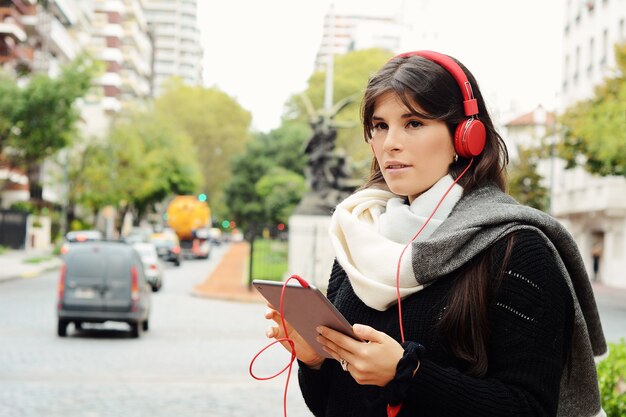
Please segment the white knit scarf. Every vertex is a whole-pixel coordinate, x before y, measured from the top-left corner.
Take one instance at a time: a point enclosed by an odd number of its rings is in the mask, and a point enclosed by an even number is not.
[[[451,175],[446,175],[425,192],[420,195],[410,205],[404,204],[404,199],[388,191],[371,188],[358,191],[339,204],[333,214],[329,228],[330,238],[337,260],[345,271],[357,296],[368,306],[383,312],[397,301],[396,274],[401,255],[399,282],[400,296],[403,298],[425,288],[417,282],[413,271],[411,249],[410,245],[402,256],[405,247],[424,224],[453,182]],[[420,241],[426,240],[448,216],[462,195],[464,189],[456,183],[442,202],[430,221],[415,240]]]

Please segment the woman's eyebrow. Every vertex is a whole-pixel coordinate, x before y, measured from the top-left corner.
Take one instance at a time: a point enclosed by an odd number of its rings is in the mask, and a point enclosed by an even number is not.
[[[420,117],[422,116],[414,114],[412,113],[406,113],[400,116],[402,117],[400,118],[405,118]],[[379,121],[385,120],[384,118],[379,116],[373,115],[372,118],[372,120]]]

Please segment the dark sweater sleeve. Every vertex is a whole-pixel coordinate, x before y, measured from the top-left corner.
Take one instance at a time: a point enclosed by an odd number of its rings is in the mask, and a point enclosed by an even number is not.
[[[489,312],[490,334],[488,353],[489,363],[487,374],[480,378],[469,376],[454,368],[446,368],[424,359],[413,381],[409,395],[403,407],[401,416],[420,415],[431,415],[423,410],[432,410],[438,416],[555,416],[557,412],[560,382],[564,369],[570,341],[573,318],[573,307],[571,295],[566,282],[557,265],[556,259],[543,239],[536,231],[524,231],[516,232],[511,255]],[[506,238],[495,244],[504,249]],[[503,250],[494,252],[503,254]]]

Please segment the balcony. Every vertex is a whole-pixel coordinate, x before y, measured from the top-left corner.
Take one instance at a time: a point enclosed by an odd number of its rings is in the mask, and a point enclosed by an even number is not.
[[[68,33],[66,29],[60,22],[55,19],[53,19],[51,23],[50,32],[50,39],[58,51],[63,55],[70,60],[76,56],[78,48],[77,49],[77,44],[71,37]]]
[[[0,7],[0,34],[7,35],[11,36],[15,41],[20,42],[25,42],[27,38],[26,33],[20,21],[21,20],[21,16],[16,9],[5,7]]]
[[[78,17],[74,11],[79,7],[76,5],[74,0],[54,0],[50,2],[51,10],[59,19],[63,25],[68,26],[74,25],[78,21]]]
[[[615,213],[626,213],[626,179],[622,177],[599,177],[593,176],[585,172],[581,169],[568,170],[564,174],[564,187],[556,192],[554,196],[554,208],[556,216],[565,216],[574,214],[585,213],[602,212],[607,215],[611,215]]]

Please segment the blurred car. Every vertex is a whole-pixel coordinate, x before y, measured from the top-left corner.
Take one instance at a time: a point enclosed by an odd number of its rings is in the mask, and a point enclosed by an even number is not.
[[[127,323],[130,327],[132,337],[139,337],[141,330],[148,330],[151,305],[151,288],[146,280],[143,264],[137,251],[131,246],[122,242],[96,241],[76,245],[66,254],[59,279],[57,313],[58,323],[57,334],[62,337],[66,336],[68,325],[73,322],[75,329],[80,329],[83,323],[102,323],[110,321]]]
[[[96,230],[80,230],[78,231],[71,231],[66,234],[62,245],[60,251],[61,255],[66,255],[70,249],[71,244],[80,243],[98,241],[103,241],[103,235],[100,231]]]
[[[176,266],[180,266],[183,257],[178,237],[173,233],[156,233],[151,235],[150,241],[156,248],[158,257],[169,262],[173,262]]]
[[[132,245],[134,249],[138,252],[143,263],[146,279],[154,292],[158,291],[162,286],[163,282],[163,267],[157,253],[157,249],[153,243],[138,242]]]
[[[213,227],[209,229],[209,234],[211,242],[216,245],[220,245],[222,242],[222,233],[221,229]]]
[[[143,242],[149,242],[150,236],[153,232],[151,228],[141,227],[134,227],[126,236],[121,239],[125,242],[131,244]]]

